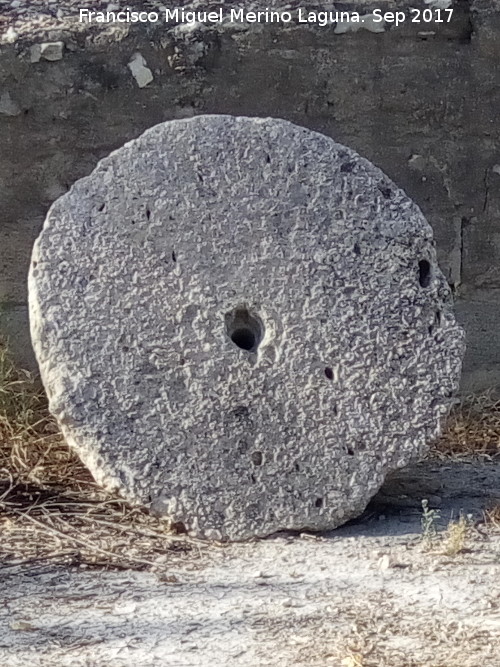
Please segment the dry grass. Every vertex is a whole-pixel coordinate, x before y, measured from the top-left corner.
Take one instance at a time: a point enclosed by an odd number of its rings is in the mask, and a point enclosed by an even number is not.
[[[473,524],[470,517],[466,517],[461,514],[458,520],[451,520],[448,525],[445,531],[441,532],[438,528],[438,523],[440,516],[440,510],[429,509],[428,502],[425,498],[422,502],[422,515],[421,519],[422,533],[422,544],[425,550],[431,552],[450,557],[454,557],[466,551],[466,544],[473,530]]]
[[[450,457],[472,456],[493,457],[500,454],[500,400],[491,391],[466,397],[452,411],[448,419],[445,431],[435,444],[433,451],[438,454]]]
[[[9,357],[4,345],[0,344],[0,469],[6,476],[1,483],[3,493],[10,477],[18,483],[39,485],[68,484],[73,489],[87,488],[93,482],[90,474],[75,455],[69,451],[58,431],[57,425],[48,413],[46,398],[31,374],[26,371],[16,369]]]
[[[484,512],[484,523],[492,527],[497,530],[500,530],[500,503],[496,503],[491,507]]]
[[[68,449],[48,411],[45,396],[31,375],[14,367],[4,345],[0,344],[0,525],[2,536],[0,543],[0,570],[21,563],[43,561],[49,558],[59,562],[79,564],[83,566],[100,566],[142,569],[162,569],[174,553],[201,549],[203,544],[173,534],[166,522],[148,515],[144,510],[131,506],[119,498],[106,493],[95,484],[90,474],[73,452]]]
[[[366,664],[362,653],[358,651],[353,652],[350,649],[347,655],[341,659],[340,663],[342,667],[365,667]]]
[[[466,543],[471,531],[471,522],[463,516],[460,516],[459,520],[450,522],[443,536],[442,551],[443,555],[453,557],[463,553],[466,547]]]

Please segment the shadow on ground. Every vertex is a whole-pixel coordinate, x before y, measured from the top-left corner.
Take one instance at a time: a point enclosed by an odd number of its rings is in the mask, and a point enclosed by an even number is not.
[[[452,520],[471,515],[474,521],[482,521],[484,511],[500,503],[500,461],[468,460],[457,461],[429,459],[394,473],[388,478],[377,495],[372,500],[361,516],[327,535],[332,537],[361,536],[392,536],[413,534],[421,531],[422,507],[422,500],[426,499],[430,509],[437,510],[436,519],[437,525],[444,528]]]

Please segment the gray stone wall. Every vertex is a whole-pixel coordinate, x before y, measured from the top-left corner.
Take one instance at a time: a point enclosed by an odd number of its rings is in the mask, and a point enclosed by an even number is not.
[[[198,30],[149,25],[82,29],[70,24],[50,30],[50,24],[4,37],[0,52],[0,277],[1,329],[9,333],[23,362],[31,358],[25,324],[26,276],[31,248],[50,204],[79,178],[89,173],[100,158],[160,121],[203,113],[217,113],[281,117],[324,133],[353,148],[379,166],[418,203],[434,229],[441,268],[459,296],[458,313],[467,329],[469,349],[465,367],[464,390],[500,383],[500,348],[497,331],[500,284],[500,115],[500,71],[497,66],[500,55],[500,5],[497,0],[459,1],[454,3],[454,16],[450,23],[387,25],[384,32],[374,33],[367,30],[338,34],[333,27],[253,25],[234,27],[220,24]],[[63,41],[62,59],[47,60],[32,46],[47,41]],[[129,65],[138,52],[153,78],[145,87]],[[352,9],[371,10],[369,3],[346,4]]]

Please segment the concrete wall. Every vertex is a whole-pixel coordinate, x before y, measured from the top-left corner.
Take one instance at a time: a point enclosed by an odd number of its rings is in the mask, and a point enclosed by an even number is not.
[[[497,0],[454,3],[454,15],[450,24],[405,24],[378,34],[365,30],[337,35],[333,27],[255,25],[236,28],[218,25],[200,31],[154,26],[78,31],[70,28],[44,34],[28,32],[0,49],[0,329],[8,333],[22,362],[31,363],[26,323],[26,276],[31,248],[50,204],[77,179],[91,171],[99,159],[157,122],[202,113],[222,113],[281,117],[322,132],[350,146],[379,166],[418,203],[433,226],[442,269],[458,294],[458,315],[467,328],[469,346],[463,390],[500,384],[500,338],[499,334],[500,272],[500,9]],[[61,60],[33,62],[33,45],[47,39],[64,41],[64,52]],[[155,79],[140,89],[127,66],[136,51],[142,54]]]

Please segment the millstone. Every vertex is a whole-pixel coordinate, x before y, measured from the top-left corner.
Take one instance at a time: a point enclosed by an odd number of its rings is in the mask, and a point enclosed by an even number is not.
[[[202,116],[159,124],[108,157],[52,206],[34,250],[29,282],[33,342],[52,410],[64,433],[100,484],[183,525],[190,534],[208,539],[244,539],[286,529],[330,529],[361,513],[388,473],[426,452],[426,444],[437,435],[459,378],[464,337],[452,314],[450,291],[436,263],[431,229],[418,207],[377,168],[351,150],[326,137],[281,120]]]

